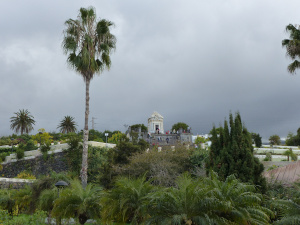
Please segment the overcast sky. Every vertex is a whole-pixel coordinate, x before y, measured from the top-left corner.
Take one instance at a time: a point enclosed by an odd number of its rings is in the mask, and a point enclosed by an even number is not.
[[[61,46],[65,21],[70,18],[76,18],[80,7],[95,6],[98,18],[112,20],[116,24],[112,31],[117,39],[117,47],[112,57],[112,68],[92,80],[90,90],[90,119],[95,116],[95,128],[100,131],[107,129],[125,131],[124,124],[146,123],[153,111],[159,112],[164,118],[164,126],[167,131],[174,123],[184,122],[190,125],[194,134],[209,133],[214,123],[217,127],[232,112],[239,111],[243,121],[249,131],[259,133],[265,139],[274,134],[286,137],[289,131],[295,133],[300,126],[300,71],[294,76],[288,73],[286,67],[290,62],[281,46],[281,41],[289,37],[284,28],[290,23],[299,24],[300,0],[242,0],[163,0],[106,0],[90,1],[86,0],[44,1],[23,0],[7,1],[2,0],[0,4],[0,77],[0,136],[12,134],[10,127],[10,118],[20,109],[28,109],[37,121],[32,134],[42,127],[48,131],[57,131],[58,122],[66,115],[74,116],[80,130],[84,126],[85,86],[82,78],[67,66]]]

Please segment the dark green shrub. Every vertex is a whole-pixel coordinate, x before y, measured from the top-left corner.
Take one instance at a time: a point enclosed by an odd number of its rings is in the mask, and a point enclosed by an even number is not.
[[[155,150],[151,150],[148,152],[144,152],[135,154],[128,158],[129,163],[118,167],[114,167],[114,172],[119,175],[123,175],[137,178],[145,174],[147,179],[152,179],[153,184],[157,185],[166,186],[170,186],[174,185],[175,180],[178,175],[187,171],[191,171],[192,167],[190,160],[190,153],[185,147],[181,146],[177,146],[175,152],[170,149],[166,149],[160,152]]]
[[[10,145],[11,141],[10,138],[6,137],[1,137],[0,140],[0,146],[6,145]]]
[[[41,152],[43,153],[47,153],[50,149],[50,145],[48,142],[47,144],[43,144],[40,148]]]
[[[25,153],[24,155],[24,149],[20,148],[17,148],[16,152],[17,158],[17,159],[21,159],[24,158]]]
[[[197,148],[192,151],[191,150],[190,161],[191,163],[194,167],[199,168],[204,168],[205,166],[205,160],[207,160],[209,156],[209,151],[205,149]]]
[[[35,150],[37,147],[35,145],[33,140],[29,140],[26,144],[25,147],[25,151]]]
[[[273,153],[269,152],[265,154],[267,155],[266,156],[263,161],[272,161],[272,154]]]
[[[82,157],[82,145],[78,142],[80,142],[80,138],[75,134],[69,136],[68,141],[69,148],[65,150],[66,154],[66,157],[68,165],[71,171],[77,173],[77,175],[79,175],[81,167]]]
[[[12,151],[12,147],[9,147],[5,148],[0,148],[0,153],[11,153]]]
[[[10,155],[8,154],[10,153],[3,152],[1,154],[0,152],[0,157],[3,163],[5,160],[6,156]]]
[[[18,148],[23,149],[24,151],[25,147],[25,143],[23,142],[22,142],[18,144]]]

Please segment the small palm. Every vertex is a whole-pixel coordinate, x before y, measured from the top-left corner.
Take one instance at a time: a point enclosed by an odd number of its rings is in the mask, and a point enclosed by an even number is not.
[[[88,184],[84,189],[78,180],[70,182],[70,188],[67,188],[61,191],[59,198],[55,200],[54,205],[52,212],[53,215],[58,217],[65,218],[77,217],[80,224],[84,224],[89,218],[95,218],[93,219],[99,218],[100,212],[100,199],[102,191],[100,187],[93,186],[92,184]]]
[[[154,188],[149,182],[145,180],[145,177],[136,179],[124,178],[120,178],[116,181],[115,188],[110,191],[106,193],[102,200],[103,208],[103,220],[106,222],[113,220],[122,223],[131,222],[131,224],[141,224],[148,215],[147,211],[149,196],[149,194],[153,192]]]

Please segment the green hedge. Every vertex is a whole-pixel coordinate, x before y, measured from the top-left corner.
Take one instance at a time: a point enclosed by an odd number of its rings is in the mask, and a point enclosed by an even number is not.
[[[11,153],[12,152],[12,148],[10,147],[6,147],[8,148],[0,148],[0,153]],[[13,151],[16,151],[16,147],[15,148],[14,146]]]

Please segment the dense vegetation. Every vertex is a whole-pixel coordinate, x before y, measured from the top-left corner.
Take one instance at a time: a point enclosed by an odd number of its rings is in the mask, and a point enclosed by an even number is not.
[[[88,159],[89,163],[88,178],[88,184],[85,189],[80,185],[79,177],[81,166],[82,149],[81,145],[82,137],[81,133],[58,134],[51,132],[51,140],[57,137],[56,141],[67,141],[70,147],[66,150],[66,162],[71,170],[61,174],[52,173],[38,178],[32,186],[27,186],[19,191],[7,189],[0,190],[0,219],[7,224],[45,224],[45,220],[65,221],[73,217],[77,223],[84,224],[90,219],[96,224],[108,224],[113,221],[122,224],[269,224],[290,224],[285,221],[298,218],[297,214],[290,215],[299,209],[299,185],[289,188],[276,184],[269,184],[263,189],[255,183],[260,176],[241,168],[237,173],[224,173],[225,169],[216,161],[216,167],[209,167],[212,153],[218,151],[220,155],[214,159],[219,160],[231,151],[241,151],[250,157],[247,161],[255,163],[251,146],[252,140],[251,136],[242,125],[240,116],[236,113],[235,117],[230,116],[229,126],[218,128],[218,135],[211,138],[213,143],[210,149],[192,148],[188,149],[184,146],[177,146],[175,151],[166,147],[159,153],[155,147],[146,151],[150,146],[142,140],[136,143],[131,142],[125,138],[117,141],[117,147],[112,149],[89,147]],[[24,146],[34,141],[34,135],[18,136],[14,135],[14,141],[24,137]],[[65,181],[70,185],[58,193],[58,189],[53,185],[60,180]],[[103,133],[98,131],[92,131],[94,140],[99,139]],[[25,178],[30,176],[30,170],[19,176]],[[235,147],[235,143],[243,143],[242,148]],[[12,141],[9,137],[2,137],[1,140]],[[117,132],[110,132],[111,137],[121,133]],[[251,174],[254,178],[243,179]],[[245,157],[241,152],[236,154]],[[235,158],[232,162],[240,160]]]

